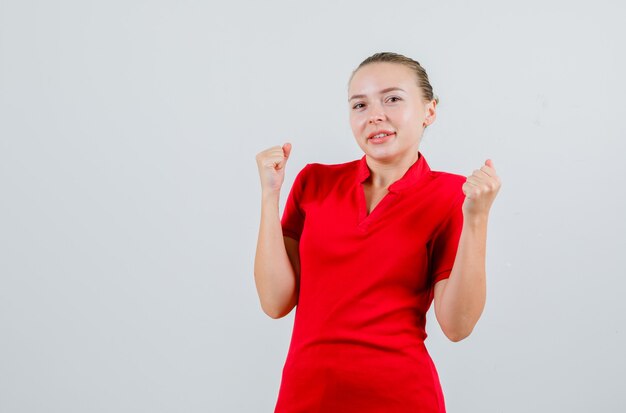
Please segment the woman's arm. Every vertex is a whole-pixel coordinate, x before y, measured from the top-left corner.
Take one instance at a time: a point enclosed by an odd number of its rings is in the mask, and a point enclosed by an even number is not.
[[[463,206],[463,226],[459,241],[455,260],[449,278],[439,281],[434,288],[435,314],[444,334],[452,341],[457,342],[469,336],[481,315],[486,301],[486,280],[485,265],[488,216],[490,208],[501,186],[501,182],[494,169],[491,160],[487,160],[480,170],[476,170],[467,180],[463,186],[463,190],[466,196]]]
[[[272,318],[279,318],[289,313],[296,304],[299,274],[298,242],[292,239],[284,237],[279,214],[279,205],[280,191],[284,178],[285,166],[291,151],[291,143],[285,145],[272,147],[261,152],[256,156],[262,187],[261,218],[254,264],[254,275],[257,291],[263,311]]]

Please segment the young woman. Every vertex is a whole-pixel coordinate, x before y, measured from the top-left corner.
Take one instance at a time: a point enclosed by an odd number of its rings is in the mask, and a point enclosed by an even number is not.
[[[256,286],[263,311],[273,318],[283,317],[297,305],[291,342],[283,371],[275,412],[344,412],[445,412],[445,404],[437,372],[424,344],[426,313],[434,299],[435,315],[446,337],[455,342],[469,336],[484,309],[486,291],[485,256],[488,214],[501,185],[491,159],[468,177],[431,170],[419,148],[424,129],[435,121],[437,102],[425,71],[416,61],[396,53],[378,53],[364,60],[351,75],[348,91],[351,128],[357,143],[364,153],[361,159],[334,165],[308,163],[296,176],[281,219],[277,208],[286,165],[292,148],[290,143],[265,149],[256,156],[262,187],[262,213],[254,269]]]

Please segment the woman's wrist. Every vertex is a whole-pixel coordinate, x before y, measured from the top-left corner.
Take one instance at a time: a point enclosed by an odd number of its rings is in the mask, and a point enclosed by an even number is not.
[[[268,192],[263,192],[261,199],[261,205],[262,211],[266,210],[267,211],[278,211],[279,205],[280,193]]]
[[[467,226],[473,228],[477,228],[486,227],[488,223],[488,214],[479,214],[481,215],[476,215],[464,216],[464,226]]]

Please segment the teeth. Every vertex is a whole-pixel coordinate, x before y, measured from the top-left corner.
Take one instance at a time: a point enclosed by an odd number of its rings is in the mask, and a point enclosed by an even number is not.
[[[386,136],[393,135],[393,133],[380,133],[377,135],[372,136],[372,139],[376,139],[383,138]]]

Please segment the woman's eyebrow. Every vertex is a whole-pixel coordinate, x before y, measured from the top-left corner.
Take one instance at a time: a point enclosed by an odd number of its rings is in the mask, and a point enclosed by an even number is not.
[[[392,91],[400,91],[405,92],[404,90],[398,87],[390,87],[382,90],[378,93],[383,94]],[[363,98],[367,97],[365,96],[367,95],[360,94],[358,95],[354,95],[350,97],[348,101],[350,101],[354,99]]]

